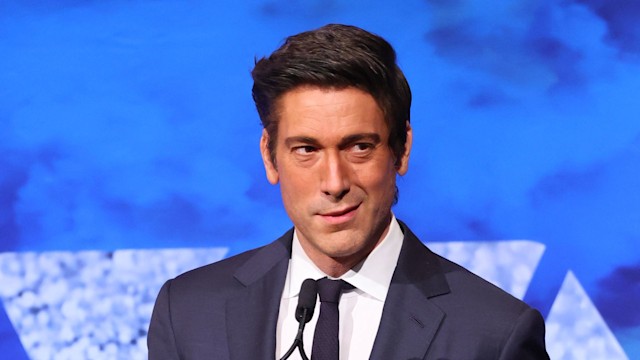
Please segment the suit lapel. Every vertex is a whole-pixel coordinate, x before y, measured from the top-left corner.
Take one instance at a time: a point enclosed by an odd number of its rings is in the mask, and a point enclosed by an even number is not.
[[[404,224],[400,223],[405,235],[397,266],[393,276],[385,304],[383,314],[370,359],[375,360],[398,359],[423,359],[444,318],[444,313],[428,299],[451,292],[450,291],[436,255],[426,248]]]
[[[260,250],[236,272],[235,277],[244,287],[237,295],[229,299],[226,305],[227,332],[231,359],[273,359],[275,355],[275,334],[282,290],[284,286],[290,255],[292,232],[289,231],[275,242],[266,246]]]
[[[428,299],[451,292],[450,291],[436,255],[426,248],[406,226],[400,222],[405,236],[398,262],[385,303],[383,314],[371,355],[370,360],[407,359],[423,359],[427,352],[444,318],[444,313]],[[244,287],[239,293],[227,302],[226,311],[228,341],[231,359],[273,359],[275,355],[275,334],[282,290],[284,286],[291,251],[292,229],[276,241],[262,248],[236,272],[235,277]]]

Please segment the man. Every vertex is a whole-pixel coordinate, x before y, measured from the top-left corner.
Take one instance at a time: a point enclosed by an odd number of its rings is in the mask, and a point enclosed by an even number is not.
[[[293,36],[269,57],[258,61],[252,73],[254,81],[253,96],[264,127],[260,147],[268,181],[280,185],[283,203],[295,227],[271,244],[189,272],[165,283],[158,297],[149,330],[148,342],[150,359],[280,359],[295,337],[298,326],[294,315],[303,279],[342,279],[352,286],[344,289],[339,301],[339,353],[341,359],[547,359],[544,343],[544,323],[540,313],[459,266],[430,252],[390,210],[397,199],[396,174],[406,174],[412,141],[410,118],[411,93],[407,81],[395,61],[395,52],[384,39],[355,27],[331,25]],[[325,310],[319,306],[304,335],[305,351],[318,359],[314,330]],[[296,352],[291,358],[301,359]]]

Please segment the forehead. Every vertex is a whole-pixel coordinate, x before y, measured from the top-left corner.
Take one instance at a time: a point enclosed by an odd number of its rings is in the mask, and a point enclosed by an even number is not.
[[[311,87],[306,86],[293,89],[281,96],[278,106],[278,134],[285,135],[292,131],[296,132],[300,131],[321,132],[324,136],[332,133],[350,131],[373,131],[383,133],[388,132],[383,113],[374,98],[368,93],[356,88],[350,87],[342,89]]]

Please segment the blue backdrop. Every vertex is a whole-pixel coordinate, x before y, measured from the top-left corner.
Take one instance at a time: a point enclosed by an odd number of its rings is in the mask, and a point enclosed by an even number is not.
[[[539,308],[547,318],[549,347],[553,358],[640,358],[640,100],[640,3],[628,0],[601,1],[591,0],[487,2],[469,1],[241,1],[218,3],[202,1],[3,1],[0,5],[0,299],[0,352],[11,358],[144,358],[145,331],[153,300],[163,280],[191,267],[267,243],[291,226],[282,208],[278,188],[267,183],[257,147],[261,129],[250,95],[252,61],[273,51],[286,36],[333,22],[354,24],[386,37],[395,47],[414,94],[412,121],[415,137],[409,173],[399,180],[400,200],[394,211],[427,243]]]

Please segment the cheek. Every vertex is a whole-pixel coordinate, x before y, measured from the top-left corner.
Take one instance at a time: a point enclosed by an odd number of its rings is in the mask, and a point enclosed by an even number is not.
[[[373,191],[377,192],[381,196],[385,196],[390,191],[395,192],[395,186],[396,174],[395,167],[390,163],[384,163],[374,169],[370,169],[370,171],[365,171],[361,172],[360,181],[363,185]]]
[[[300,175],[294,175],[288,174],[285,176],[280,175],[280,188],[283,201],[287,207],[301,207],[305,198],[307,198],[312,190],[312,185],[310,180]]]

